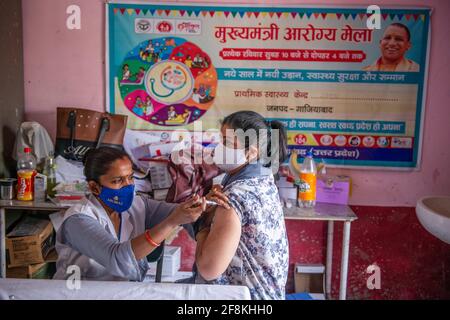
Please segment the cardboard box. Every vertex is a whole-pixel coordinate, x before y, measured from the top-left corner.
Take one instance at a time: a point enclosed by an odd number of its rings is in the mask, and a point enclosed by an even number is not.
[[[316,200],[317,202],[338,204],[347,205],[350,196],[351,188],[351,181],[350,177],[346,176],[332,176],[325,179],[317,179],[317,196]]]
[[[6,278],[31,279],[52,279],[54,274],[56,271],[56,262],[45,262],[38,264],[34,264],[26,266],[7,268],[6,271]]]
[[[53,246],[53,248],[48,254],[45,258],[45,262],[56,263],[57,259],[58,259],[58,255],[56,250]]]
[[[53,226],[49,220],[40,219],[28,216],[26,216],[23,220],[19,222],[13,230],[6,236],[6,247],[8,251],[9,261],[8,267],[26,266],[45,262],[45,258],[54,247]]]
[[[301,292],[314,293],[325,293],[324,290],[325,268],[323,265],[319,264],[315,265],[303,264],[296,264],[295,269],[295,273],[294,277],[295,283],[295,292],[297,293]]]
[[[52,279],[56,270],[57,252],[53,248],[47,256],[44,263],[34,264],[29,265],[25,266],[15,267],[8,267],[6,270],[6,277],[9,278],[32,279]]]
[[[164,276],[173,276],[177,273],[180,268],[181,264],[181,247],[175,246],[165,246],[164,251],[163,263],[162,274]],[[152,275],[156,274],[156,269],[157,263],[153,262],[149,264],[149,271],[148,273]]]

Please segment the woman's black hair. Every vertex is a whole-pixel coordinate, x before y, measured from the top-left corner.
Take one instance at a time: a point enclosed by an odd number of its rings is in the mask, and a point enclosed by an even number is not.
[[[96,149],[92,148],[86,153],[83,159],[84,169],[84,174],[86,178],[86,181],[94,181],[100,184],[100,177],[106,174],[110,168],[112,163],[116,160],[125,158],[129,159],[132,164],[132,161],[129,155],[125,151],[118,148],[108,147],[104,146]]]
[[[266,146],[266,159],[262,159],[265,167],[270,167],[273,163],[275,159],[271,159],[278,154],[278,160],[281,165],[286,159],[288,154],[287,147],[287,138],[285,126],[281,121],[266,121],[265,118],[256,112],[252,111],[239,111],[225,117],[222,122],[222,125],[226,125],[235,130],[242,129],[244,133],[251,129],[255,132],[259,145]],[[246,139],[245,139],[244,144],[245,149],[247,152],[252,142]],[[272,141],[272,135],[276,136],[274,130],[276,130],[278,134],[278,141]],[[259,150],[261,158],[263,150]]]

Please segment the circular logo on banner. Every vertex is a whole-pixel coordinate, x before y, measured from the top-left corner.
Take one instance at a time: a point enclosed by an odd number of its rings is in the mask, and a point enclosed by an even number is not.
[[[306,144],[307,140],[307,137],[305,135],[301,134],[297,134],[294,139],[296,144],[298,145],[302,145]]]
[[[333,138],[329,135],[323,135],[320,139],[321,144],[324,146],[328,146],[332,144],[333,142]]]
[[[162,33],[170,33],[172,30],[172,26],[169,22],[165,21],[160,21],[156,26],[157,30]]]
[[[156,63],[147,72],[145,80],[146,91],[152,99],[164,104],[170,104],[182,102],[188,98],[192,93],[194,82],[194,80],[190,71],[185,65],[179,62],[170,60]]]
[[[356,147],[360,145],[361,141],[360,137],[356,136],[351,136],[349,139],[349,144],[354,147]]]
[[[338,146],[345,146],[347,142],[347,141],[346,137],[342,135],[337,135],[339,136],[336,136],[334,140],[335,140],[335,144]]]
[[[196,45],[178,37],[163,37],[144,41],[127,53],[118,70],[117,75],[120,94],[127,109],[139,118],[154,124],[164,126],[182,126],[194,122],[204,115],[214,102],[216,96],[218,79],[216,69],[212,64],[209,55]],[[168,26],[162,25],[160,27],[166,30]]]
[[[384,148],[389,146],[389,138],[387,137],[381,136],[383,137],[378,137],[377,139],[377,143],[378,147]]]
[[[375,141],[374,137],[370,136],[365,136],[363,139],[363,145],[366,147],[373,147],[375,143]]]

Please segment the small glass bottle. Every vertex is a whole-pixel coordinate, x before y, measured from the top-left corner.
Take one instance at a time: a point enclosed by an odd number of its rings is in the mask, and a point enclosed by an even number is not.
[[[56,167],[55,160],[53,156],[48,156],[50,157],[47,157],[43,173],[47,178],[47,191],[46,189],[47,196],[51,197],[55,197],[56,192],[55,188],[57,184],[56,179]]]

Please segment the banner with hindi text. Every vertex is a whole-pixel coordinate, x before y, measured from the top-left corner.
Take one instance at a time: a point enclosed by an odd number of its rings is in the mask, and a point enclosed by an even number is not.
[[[413,168],[418,166],[420,156],[421,126],[424,110],[430,18],[430,8],[381,8],[380,29],[369,29],[366,21],[372,17],[365,7],[356,8],[340,7],[302,7],[226,6],[174,4],[166,5],[154,4],[107,3],[107,105],[109,112],[129,115],[129,128],[160,133],[162,138],[174,131],[202,129],[204,143],[214,142],[221,118],[238,110],[253,110],[270,119],[282,120],[288,130],[289,148],[300,150],[301,155],[312,147],[316,157],[331,165],[358,167]]]

